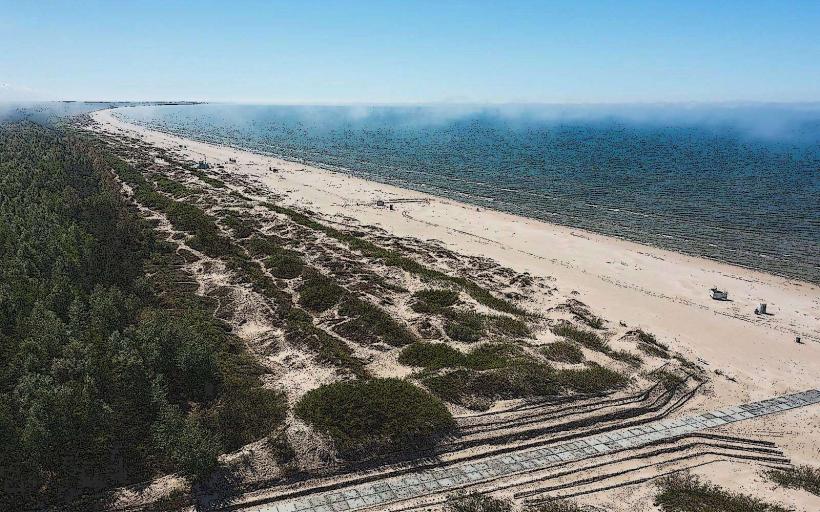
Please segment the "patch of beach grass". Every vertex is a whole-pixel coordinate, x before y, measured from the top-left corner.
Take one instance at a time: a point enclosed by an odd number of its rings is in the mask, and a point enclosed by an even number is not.
[[[494,400],[559,395],[561,388],[555,377],[555,372],[549,367],[533,361],[514,361],[502,368],[484,371],[467,368],[460,368],[442,373],[423,376],[421,381],[432,393],[449,402],[476,409],[487,409]]]
[[[236,239],[244,239],[249,237],[259,230],[260,226],[258,220],[248,216],[242,215],[232,210],[225,209],[215,213],[220,217],[221,223],[231,229]]]
[[[299,308],[292,308],[288,315],[286,325],[285,338],[288,343],[297,346],[305,346],[315,353],[320,361],[341,368],[345,368],[358,377],[363,378],[367,376],[363,362],[354,356],[353,352],[345,342],[329,334],[316,326],[312,323],[312,317],[305,311]]]
[[[559,340],[541,348],[542,355],[552,361],[567,363],[572,364],[577,364],[583,362],[585,358],[583,352],[575,343],[565,340]]]
[[[476,409],[486,409],[496,400],[538,397],[556,396],[569,392],[589,394],[608,392],[625,386],[629,380],[626,375],[594,364],[582,369],[557,370],[547,365],[517,352],[512,355],[506,354],[490,358],[488,363],[478,364],[479,359],[470,360],[472,354],[465,356],[463,366],[450,370],[430,371],[421,375],[420,380],[431,392],[445,401]]]
[[[667,389],[675,388],[684,382],[684,377],[665,369],[661,368],[651,372],[646,376],[650,379],[660,383]]]
[[[203,171],[198,169],[194,169],[189,172],[204,182],[213,187],[220,188],[226,188],[226,184],[221,180],[212,177]]]
[[[484,315],[486,327],[491,331],[501,335],[519,338],[531,337],[531,331],[524,321],[520,319],[504,315]]]
[[[793,489],[800,489],[815,495],[820,496],[820,468],[804,465],[781,469],[774,469],[766,473],[769,478],[780,486]]]
[[[593,363],[588,363],[588,367],[581,369],[558,370],[556,378],[562,387],[573,390],[580,393],[601,393],[624,387],[629,381],[628,377],[623,374]]]
[[[490,496],[475,493],[467,495],[459,494],[449,497],[444,510],[447,512],[513,512],[513,506],[511,501],[494,498]]]
[[[466,362],[466,356],[458,350],[451,347],[445,343],[417,342],[405,347],[398,356],[398,363],[409,366],[421,367],[432,370],[450,367],[464,366]]]
[[[658,347],[651,345],[643,343],[638,343],[638,349],[650,356],[665,359],[670,359],[671,357],[669,353]]]
[[[643,359],[639,356],[628,351],[622,350],[614,351],[616,350],[611,350],[606,353],[610,358],[618,361],[623,362],[635,367],[640,367],[643,363]]]
[[[275,235],[262,235],[258,233],[243,243],[247,250],[253,257],[262,258],[276,254],[284,247],[286,241]]]
[[[477,370],[500,368],[508,365],[516,358],[522,356],[522,350],[517,346],[511,343],[485,343],[478,346],[466,354],[455,349],[444,343],[417,342],[404,348],[398,358],[399,363],[409,366],[423,367],[428,370],[435,370],[445,368],[464,367]]]
[[[484,325],[484,320],[481,315],[473,312],[460,312],[453,314],[444,322],[444,329],[447,336],[456,341],[467,343],[473,343],[479,341],[486,331]]]
[[[159,190],[176,198],[192,195],[193,191],[180,182],[173,180],[162,174],[155,174],[152,178],[156,186]]]
[[[207,254],[212,257],[217,258],[237,253],[236,247],[225,237],[221,234],[214,218],[195,205],[179,201],[172,201],[161,208],[175,228],[194,235],[189,242],[190,246]]]
[[[342,303],[339,309],[339,314],[350,318],[349,320],[338,325],[334,330],[339,334],[355,341],[366,343],[381,341],[389,345],[398,347],[408,345],[416,341],[416,336],[402,323],[394,318],[383,309],[367,301],[349,295]]]
[[[531,332],[526,323],[519,319],[504,315],[490,315],[469,311],[462,311],[447,307],[433,311],[441,314],[445,317],[444,326],[445,333],[453,340],[468,343],[477,342],[489,332],[499,336],[517,338],[531,337]]]
[[[655,336],[640,329],[639,329],[634,332],[638,340],[638,348],[648,355],[664,359],[670,359],[669,346],[657,340]]]
[[[510,365],[514,360],[523,358],[524,354],[522,349],[513,343],[504,342],[500,343],[484,343],[473,348],[466,356],[465,366],[478,370],[483,370],[501,368]]]
[[[568,322],[563,322],[553,326],[551,330],[554,334],[576,342],[592,350],[605,353],[609,351],[609,347],[605,340],[598,334],[588,330],[577,327]]]
[[[655,499],[655,505],[660,507],[663,512],[789,512],[786,508],[779,505],[767,503],[753,497],[729,491],[719,486],[703,482],[695,476],[687,473],[677,473],[662,479],[659,483],[660,492]]]

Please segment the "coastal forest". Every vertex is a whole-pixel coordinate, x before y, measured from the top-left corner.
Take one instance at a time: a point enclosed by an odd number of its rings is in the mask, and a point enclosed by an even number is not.
[[[31,506],[179,470],[195,475],[206,473],[215,466],[218,454],[266,435],[285,413],[281,393],[261,388],[257,368],[224,324],[212,316],[212,304],[192,292],[190,277],[181,272],[174,252],[121,196],[120,187],[111,173],[111,157],[81,138],[53,126],[21,122],[0,125],[0,287],[0,499],[0,508]]]

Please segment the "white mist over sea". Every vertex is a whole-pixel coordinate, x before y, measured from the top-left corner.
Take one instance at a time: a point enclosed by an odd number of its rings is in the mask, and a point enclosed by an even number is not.
[[[192,138],[242,147],[291,159],[307,161],[345,172],[501,210],[820,283],[820,104],[657,105],[538,105],[288,106],[205,104],[125,108],[117,111],[125,120]]]

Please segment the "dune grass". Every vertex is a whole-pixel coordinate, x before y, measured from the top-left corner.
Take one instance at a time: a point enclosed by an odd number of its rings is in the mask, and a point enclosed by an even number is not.
[[[462,311],[451,308],[440,308],[436,312],[442,314],[445,318],[444,326],[446,334],[453,340],[468,343],[476,342],[489,333],[504,337],[521,338],[531,337],[531,331],[523,320],[505,315],[491,315],[469,311]]]
[[[606,353],[610,350],[608,345],[604,339],[598,334],[588,330],[577,327],[568,322],[563,322],[551,328],[551,330],[554,334],[576,342],[592,350]]]
[[[313,324],[311,316],[303,310],[298,308],[292,308],[287,318],[285,336],[286,341],[293,345],[307,347],[316,354],[320,361],[348,370],[354,375],[360,378],[367,377],[367,373],[361,360],[353,356],[353,352],[345,342],[327,333]]]
[[[468,343],[473,343],[479,341],[486,332],[482,316],[476,313],[470,312],[455,312],[444,322],[444,328],[446,335],[453,340]]]
[[[582,328],[576,326],[569,322],[564,321],[550,328],[553,333],[566,339],[576,342],[589,349],[600,352],[610,357],[611,359],[623,362],[637,367],[643,364],[642,358],[636,354],[622,350],[616,351],[611,348],[608,343],[602,336],[595,332]]]
[[[503,500],[480,494],[475,493],[466,495],[462,494],[457,494],[449,497],[444,509],[447,512],[511,512],[514,510],[511,502],[507,500]]]
[[[462,366],[466,364],[466,355],[444,343],[417,342],[407,346],[401,352],[398,357],[398,362],[403,365],[421,367],[432,370],[450,367]]]
[[[628,383],[628,377],[623,374],[589,362],[587,367],[579,370],[562,370],[558,371],[557,380],[564,388],[571,389],[580,393],[599,393],[623,387]]]
[[[520,356],[522,352],[520,348],[511,343],[486,343],[478,346],[468,353],[463,353],[443,343],[417,342],[404,348],[398,358],[399,363],[409,366],[416,366],[431,370],[446,368],[464,367],[479,370],[499,368],[509,365],[515,358]]]
[[[643,359],[639,355],[623,350],[611,350],[606,353],[612,359],[629,364],[633,366],[638,367],[643,364]]]
[[[560,340],[540,348],[543,356],[552,361],[574,364],[582,363],[585,358],[582,350],[575,344],[566,340]]]
[[[820,496],[820,468],[804,465],[782,469],[774,469],[766,473],[769,478],[778,484],[784,487],[794,489],[801,489],[810,493]]]
[[[417,337],[402,323],[396,320],[383,309],[365,300],[348,295],[343,301],[339,309],[339,314],[351,318],[347,321],[340,324],[335,328],[336,332],[352,340],[368,344],[381,341],[389,345],[398,347],[408,345],[417,341]]]
[[[658,341],[655,336],[640,329],[635,331],[638,341],[638,348],[640,350],[648,355],[664,359],[670,359],[669,346]]]
[[[752,497],[729,491],[719,486],[705,483],[695,476],[687,473],[679,473],[668,476],[659,482],[660,493],[656,496],[655,503],[664,512],[788,512],[788,509],[778,505],[767,503]]]
[[[592,363],[581,369],[571,369],[557,370],[550,366],[524,355],[494,357],[489,360],[496,364],[475,364],[478,359],[474,354],[462,355],[462,365],[451,369],[447,368],[437,371],[428,371],[420,375],[419,379],[431,392],[445,401],[476,409],[487,409],[494,400],[555,396],[570,393],[594,394],[606,392],[624,387],[629,381],[628,377],[621,373]]]

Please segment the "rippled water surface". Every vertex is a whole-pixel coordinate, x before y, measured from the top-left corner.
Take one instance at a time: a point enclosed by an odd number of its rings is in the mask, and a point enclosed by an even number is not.
[[[117,110],[124,119],[158,129],[206,141],[223,143],[322,165],[349,173],[536,218],[820,283],[820,110],[817,106],[675,107],[622,107],[606,109],[591,107],[326,107],[211,105],[138,107]]]

